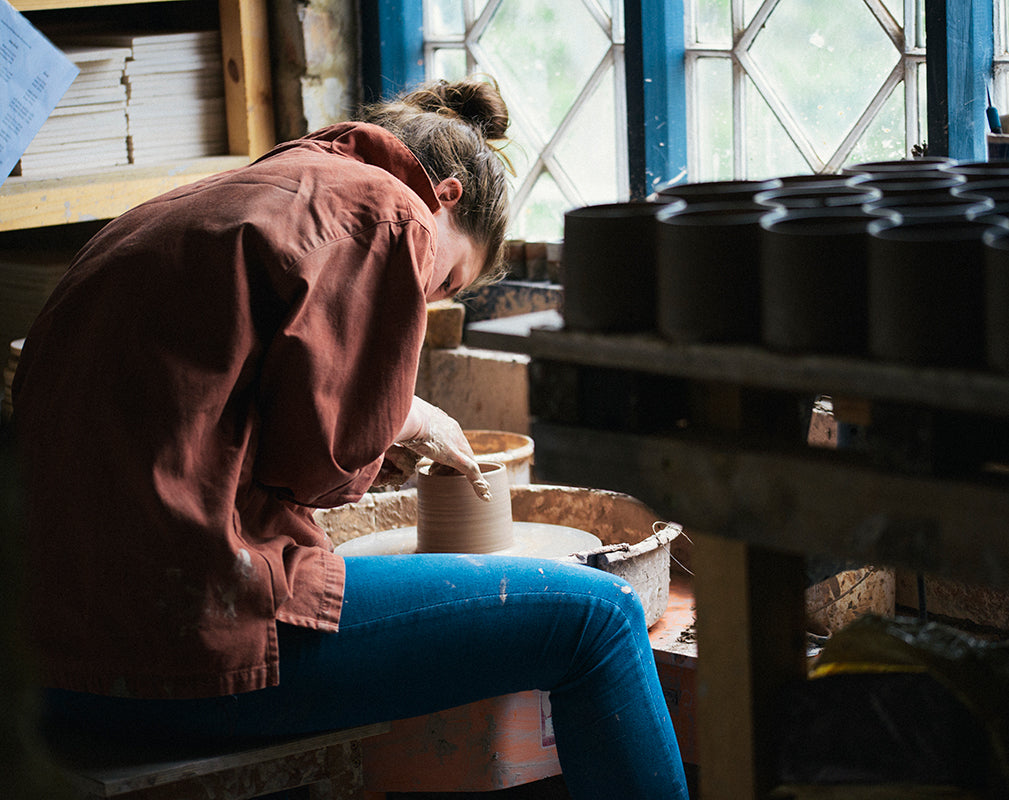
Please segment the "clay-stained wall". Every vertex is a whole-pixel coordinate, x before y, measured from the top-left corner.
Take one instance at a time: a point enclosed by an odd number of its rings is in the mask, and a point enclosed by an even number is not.
[[[286,141],[335,122],[343,121],[354,114],[361,98],[359,20],[356,0],[274,0],[269,3],[270,15],[273,84],[277,141]]]

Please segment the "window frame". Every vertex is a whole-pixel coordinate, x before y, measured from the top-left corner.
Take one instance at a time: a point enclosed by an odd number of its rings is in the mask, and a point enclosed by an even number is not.
[[[687,143],[684,8],[684,0],[625,0],[625,68],[627,91],[629,197],[643,199],[660,183],[687,176]],[[991,75],[994,50],[993,23],[994,2],[960,2],[956,0],[925,0],[927,59],[928,146],[930,155],[945,155],[965,161],[986,161],[985,121],[986,89]],[[385,98],[424,79],[423,0],[377,0],[360,4],[362,39],[362,87],[365,101]]]

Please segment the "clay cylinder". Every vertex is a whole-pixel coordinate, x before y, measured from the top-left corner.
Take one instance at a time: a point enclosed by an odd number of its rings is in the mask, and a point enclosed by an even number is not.
[[[788,352],[863,355],[866,349],[867,313],[866,259],[869,223],[874,219],[859,208],[837,207],[795,210],[762,217],[761,264],[762,341],[768,348]]]
[[[499,462],[480,462],[481,473],[489,485],[492,497],[488,502],[477,497],[468,479],[457,471],[434,464],[421,467],[418,472],[417,487],[417,553],[489,553],[510,548],[514,542],[509,475],[505,466]]]
[[[674,342],[757,342],[760,337],[759,263],[760,219],[769,209],[752,202],[730,204],[711,204],[689,207],[679,212],[665,208],[657,215],[658,225],[657,323],[660,336]]]
[[[981,221],[900,222],[890,219],[871,222],[868,247],[869,325],[868,345],[870,354],[876,358],[915,365],[968,368],[980,366],[984,359],[984,274],[982,235],[988,226]]]
[[[990,227],[983,235],[985,267],[985,345],[986,361],[989,366],[1002,373],[1009,373],[1009,228]]]
[[[574,209],[565,213],[562,276],[564,289],[563,314],[566,327],[578,330],[604,332],[653,330],[655,323],[655,212],[660,207],[653,203],[630,202],[589,206]]]

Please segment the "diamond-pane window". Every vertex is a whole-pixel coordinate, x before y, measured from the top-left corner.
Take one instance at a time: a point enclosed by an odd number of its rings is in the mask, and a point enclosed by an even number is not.
[[[858,155],[864,160],[910,157],[925,127],[924,80],[924,35],[920,1],[908,0],[687,0],[687,18],[695,20],[686,43],[689,129],[688,152],[690,180],[712,180],[819,172],[835,172]],[[731,117],[726,121],[724,91],[729,84]],[[720,60],[731,79],[709,64]],[[710,29],[717,18],[725,28],[721,34]],[[713,96],[711,81],[716,72],[720,77]],[[725,163],[726,149],[732,160],[731,169]],[[910,30],[904,30],[905,17],[911,19]],[[713,133],[728,124],[729,132]],[[706,131],[718,144],[701,135]],[[723,143],[731,136],[731,148]]]
[[[561,239],[565,210],[590,203],[618,201],[627,197],[626,124],[623,55],[623,0],[425,0],[425,66],[428,78],[458,78],[461,65],[469,73],[491,75],[498,83],[511,114],[513,144],[504,151],[515,168],[512,190],[513,222],[510,235],[528,240]]]

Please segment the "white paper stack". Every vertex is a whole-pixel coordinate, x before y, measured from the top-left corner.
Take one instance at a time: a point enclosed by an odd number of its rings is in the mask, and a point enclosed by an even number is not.
[[[133,164],[144,165],[227,152],[227,136],[220,36],[217,30],[128,37],[132,54],[126,65],[125,76],[128,97],[127,108],[130,157]]]
[[[122,80],[129,49],[115,46],[65,46],[64,52],[80,69],[79,74],[21,157],[21,174],[30,178],[45,178],[98,170],[127,164],[129,160],[127,148],[127,92]]]

